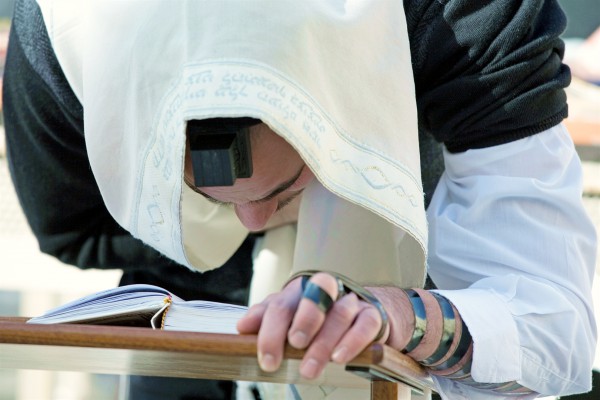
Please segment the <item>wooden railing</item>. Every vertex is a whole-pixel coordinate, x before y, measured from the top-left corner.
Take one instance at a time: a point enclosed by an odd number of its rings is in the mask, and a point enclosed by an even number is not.
[[[299,376],[298,371],[303,352],[287,346],[284,361],[278,372],[266,373],[260,369],[256,360],[256,336],[164,331],[157,331],[147,328],[138,328],[66,324],[60,325],[42,325],[26,324],[24,318],[0,318],[0,368],[59,370],[98,373],[180,377],[193,378],[321,385],[355,388],[371,388],[371,399],[411,399],[411,393],[428,392],[433,389],[433,383],[424,369],[412,359],[385,345],[374,344],[345,366],[329,363],[320,379],[308,381]]]

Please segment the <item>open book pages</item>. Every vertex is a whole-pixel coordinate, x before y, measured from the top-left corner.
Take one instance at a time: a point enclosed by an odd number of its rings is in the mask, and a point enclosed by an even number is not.
[[[237,334],[236,323],[247,312],[247,307],[223,303],[199,300],[191,301],[185,301],[164,289],[153,285],[136,284],[114,288],[96,293],[68,303],[50,310],[41,316],[31,318],[28,323],[44,324],[67,323],[95,324],[100,325],[144,326],[157,329],[214,333],[224,333]]]

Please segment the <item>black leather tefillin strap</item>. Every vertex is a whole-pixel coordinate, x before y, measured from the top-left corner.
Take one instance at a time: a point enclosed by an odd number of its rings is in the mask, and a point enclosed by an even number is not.
[[[341,274],[330,271],[307,270],[298,272],[292,275],[286,284],[298,277],[306,277],[305,280],[306,281],[315,274],[321,272],[328,274],[334,277],[338,283],[338,295],[336,301],[345,294],[352,292],[353,293],[362,300],[374,306],[380,313],[382,321],[382,326],[373,341],[377,341],[382,338],[386,331],[389,321],[387,314],[383,306],[375,296],[369,291],[349,278]]]

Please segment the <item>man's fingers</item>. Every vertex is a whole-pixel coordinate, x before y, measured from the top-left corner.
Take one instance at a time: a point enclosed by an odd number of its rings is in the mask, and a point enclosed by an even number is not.
[[[317,378],[330,360],[340,363],[346,363],[356,356],[371,343],[380,330],[382,322],[380,313],[374,306],[362,301],[352,292],[336,302],[340,288],[338,279],[326,273],[314,274],[305,285],[306,290],[302,289],[301,278],[296,279],[288,284],[282,291],[269,297],[262,303],[251,308],[247,314],[238,322],[238,330],[243,333],[254,333],[258,331],[258,358],[260,366],[266,372],[276,371],[281,364],[286,340],[296,348],[308,348],[300,367],[300,372],[303,377],[310,379]]]
[[[313,379],[319,376],[325,366],[329,362],[332,353],[337,344],[354,322],[357,313],[361,307],[359,300],[353,293],[345,296],[334,304],[333,308],[329,312],[325,321],[321,329],[311,344],[304,357],[300,367],[300,372],[302,376],[308,379]]]
[[[286,286],[283,291],[269,298],[266,308],[262,317],[262,323],[259,330],[257,344],[259,365],[264,371],[269,372],[275,371],[279,368],[283,355],[286,338],[291,321],[298,306],[300,289],[300,279]]]
[[[308,281],[306,296],[301,299],[287,337],[290,344],[294,347],[300,349],[304,349],[309,345],[321,328],[326,317],[327,311],[323,304],[322,296],[328,296],[332,301],[337,298],[338,294],[337,280],[329,274],[323,273],[317,273]]]
[[[252,306],[249,308],[248,312],[238,321],[236,326],[238,331],[243,334],[254,334],[258,333],[265,312],[267,308],[267,303],[263,302]]]
[[[354,358],[371,343],[379,331],[382,323],[380,312],[373,306],[362,303],[364,306],[358,314],[354,323],[337,345],[333,351],[332,360],[337,363],[345,364]]]

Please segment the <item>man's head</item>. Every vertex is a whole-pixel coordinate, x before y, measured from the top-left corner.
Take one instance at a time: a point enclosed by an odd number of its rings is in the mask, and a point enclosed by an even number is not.
[[[212,201],[234,207],[236,213],[241,222],[249,229],[254,231],[262,229],[273,215],[294,200],[310,182],[314,179],[314,175],[293,147],[266,125],[262,123],[250,127],[250,137],[253,168],[253,173],[250,178],[238,178],[232,186],[226,186],[196,187],[189,148],[186,152],[185,173],[184,171],[185,182],[194,190]]]

